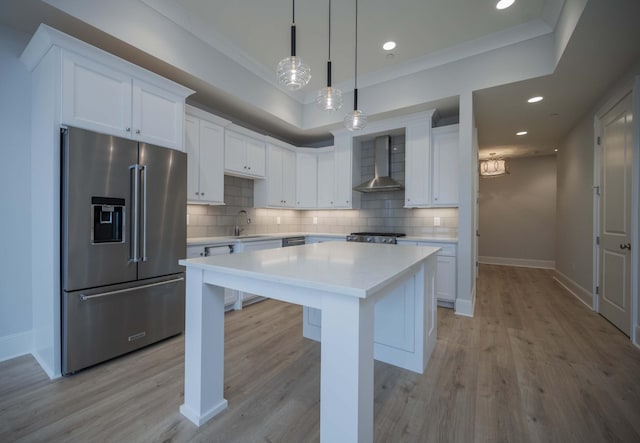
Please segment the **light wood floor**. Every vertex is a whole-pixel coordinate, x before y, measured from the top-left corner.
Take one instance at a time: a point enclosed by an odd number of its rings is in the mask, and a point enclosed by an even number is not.
[[[438,310],[438,343],[424,376],[375,362],[375,442],[640,442],[640,351],[631,345],[628,338],[553,282],[551,271],[495,266],[481,266],[475,318],[456,317],[448,308]],[[301,308],[271,300],[226,315],[225,397],[229,400],[229,409],[199,429],[179,414],[183,388],[183,340],[181,336],[70,377],[50,381],[30,355],[0,363],[0,441],[57,442],[63,441],[164,442],[315,442],[319,440],[319,344],[301,338]]]

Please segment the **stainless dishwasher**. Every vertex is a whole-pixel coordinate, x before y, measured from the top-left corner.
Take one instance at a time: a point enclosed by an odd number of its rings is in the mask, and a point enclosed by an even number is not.
[[[288,247],[293,246],[304,245],[305,243],[305,237],[303,236],[297,236],[293,237],[286,237],[282,239],[282,247]]]

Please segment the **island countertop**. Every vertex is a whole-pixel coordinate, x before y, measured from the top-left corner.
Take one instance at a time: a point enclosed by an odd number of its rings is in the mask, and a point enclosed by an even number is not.
[[[400,278],[413,267],[420,264],[427,257],[438,252],[439,248],[431,247],[400,248],[394,245],[374,244],[351,242],[326,242],[328,243],[309,244],[292,248],[282,248],[254,251],[248,253],[203,257],[180,260],[180,264],[188,267],[220,272],[237,277],[249,277],[267,282],[285,283],[290,285],[364,298],[394,280]]]

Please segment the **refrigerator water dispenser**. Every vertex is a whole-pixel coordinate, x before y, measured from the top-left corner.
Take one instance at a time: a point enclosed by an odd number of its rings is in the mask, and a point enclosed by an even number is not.
[[[92,197],[92,211],[93,215],[92,224],[92,244],[113,243],[121,243],[125,241],[123,235],[124,229],[125,199],[102,197]]]

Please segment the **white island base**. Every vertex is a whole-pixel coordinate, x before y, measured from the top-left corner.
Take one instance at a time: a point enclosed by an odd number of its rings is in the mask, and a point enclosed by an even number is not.
[[[199,426],[226,408],[228,403],[224,398],[224,288],[239,290],[301,305],[322,312],[319,320],[313,331],[321,341],[320,438],[323,443],[373,442],[373,356],[395,365],[422,373],[436,342],[436,318],[435,273],[437,247],[403,247],[346,242],[342,243],[324,243],[222,256],[198,258],[180,261],[187,267],[185,349],[185,380],[184,403],[180,408],[181,413]],[[307,323],[310,310],[305,309]]]

